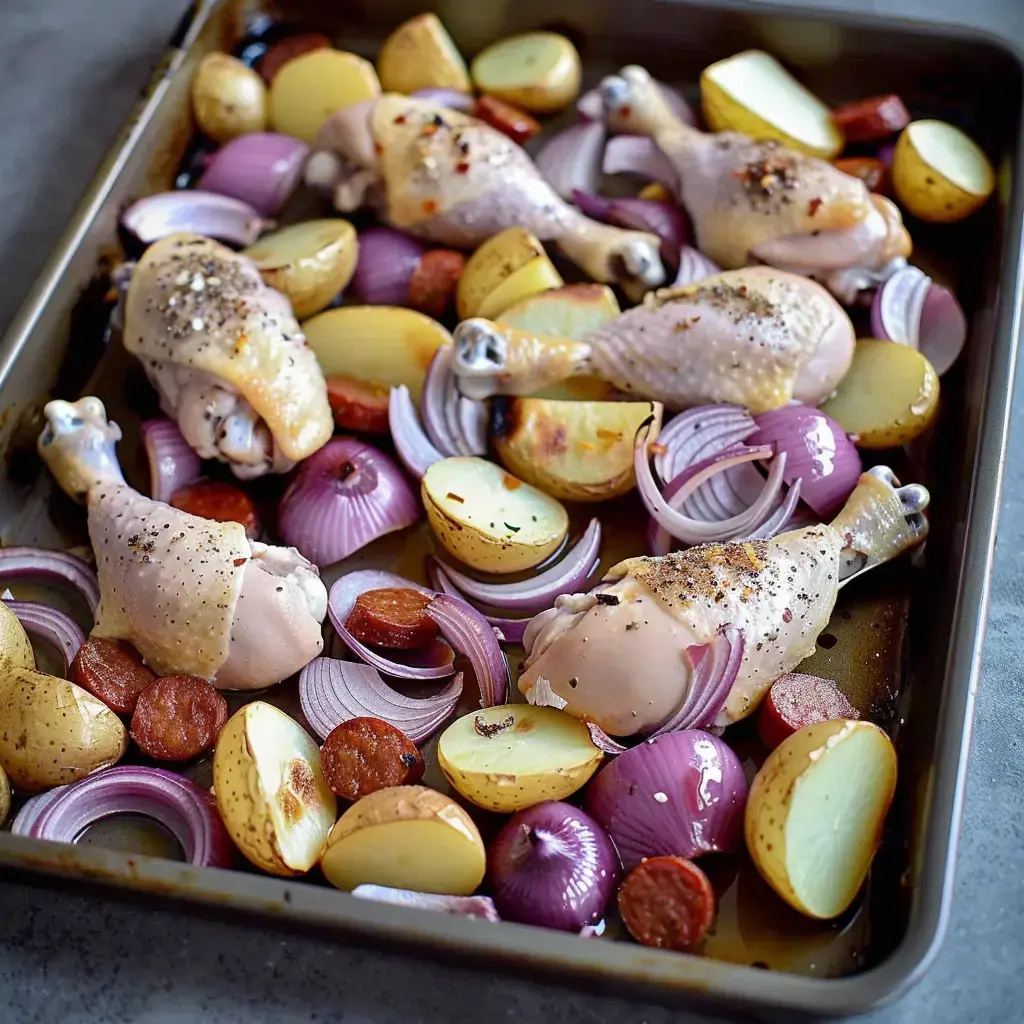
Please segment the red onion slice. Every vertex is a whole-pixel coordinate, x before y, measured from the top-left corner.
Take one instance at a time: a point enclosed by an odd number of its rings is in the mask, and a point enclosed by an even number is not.
[[[496,631],[500,632],[499,641],[511,644],[523,644],[527,625],[533,620],[529,617],[519,619],[505,618],[482,613],[487,621]],[[437,592],[446,594],[467,603],[471,603],[465,594],[457,587],[439,562],[432,560],[428,568],[431,580]]]
[[[442,460],[444,456],[433,446],[423,430],[408,388],[404,385],[391,388],[389,403],[389,427],[397,454],[408,472],[418,479],[422,478],[428,468],[435,463]]]
[[[411,95],[415,98],[424,99],[449,109],[471,114],[475,108],[476,98],[470,93],[465,93],[451,88],[428,87],[414,91]]]
[[[453,348],[447,345],[438,349],[432,359],[425,378],[421,400],[421,410],[426,433],[434,447],[445,457],[455,457],[461,455],[456,434],[452,429],[446,414],[446,409],[451,397],[451,386],[454,375],[452,371]]]
[[[5,583],[13,579],[35,577],[58,579],[71,585],[81,594],[94,617],[98,606],[100,595],[98,580],[92,568],[82,560],[65,552],[60,552],[24,546],[16,546],[0,549],[0,582]]]
[[[66,677],[71,663],[85,641],[85,635],[78,623],[68,614],[39,603],[4,599],[6,604],[19,620],[26,632],[49,644],[61,653],[64,660],[64,673]]]
[[[576,124],[557,133],[544,144],[535,157],[535,164],[542,175],[563,199],[570,200],[574,191],[595,192],[599,183],[605,139],[605,129],[600,119]]]
[[[610,139],[605,149],[603,168],[604,174],[630,173],[659,182],[675,194],[678,188],[678,177],[677,172],[663,152],[652,139],[645,136],[621,135]]]
[[[199,189],[230,196],[250,204],[263,216],[276,216],[299,183],[309,148],[306,144],[288,135],[270,132],[258,132],[238,136],[220,147],[209,159],[198,185]]]
[[[680,250],[677,259],[679,267],[676,278],[670,287],[684,287],[722,272],[722,268],[715,263],[698,250],[688,245],[683,245]]]
[[[658,434],[654,464],[660,478],[667,483],[695,462],[747,440],[758,429],[755,421],[743,407],[729,404],[697,406],[674,417]]]
[[[485,456],[488,449],[488,432],[489,412],[487,403],[459,395],[453,374],[452,385],[456,393],[454,405],[459,432],[459,438],[466,450],[466,454],[473,456]]]
[[[210,191],[196,189],[163,192],[140,199],[127,208],[121,216],[121,224],[143,243],[147,245],[174,233],[183,232],[198,234],[238,246],[249,246],[255,242],[267,224],[254,207],[240,199]]]
[[[156,501],[168,503],[175,492],[184,486],[195,481],[201,475],[201,460],[182,435],[175,421],[168,419],[145,420],[141,427],[143,442],[150,466],[150,496]]]
[[[361,717],[381,718],[401,730],[416,744],[425,741],[450,717],[457,705],[463,689],[463,676],[459,672],[438,694],[425,698],[411,698],[396,691],[385,682],[375,668],[365,664],[320,657],[310,662],[300,673],[298,687],[301,708],[312,730],[322,741],[342,722]]]
[[[429,598],[435,598],[434,592],[423,586],[392,573],[375,570],[360,570],[341,576],[331,588],[328,603],[328,613],[335,631],[343,642],[358,658],[385,674],[400,678],[421,680],[445,678],[453,674],[454,654],[447,644],[437,641],[428,647],[405,651],[392,649],[385,655],[358,640],[347,628],[346,622],[359,595],[370,590],[393,588],[412,589]]]
[[[686,222],[682,211],[673,204],[635,198],[605,199],[585,190],[574,189],[571,194],[572,202],[588,217],[610,223],[623,228],[655,234],[661,241],[661,256],[669,265],[675,266],[686,237]]]
[[[482,615],[466,602],[445,594],[437,594],[425,610],[440,626],[442,634],[457,651],[468,659],[473,669],[481,695],[481,707],[487,707],[506,702],[508,682],[508,667],[499,643],[490,625]]]
[[[943,375],[951,368],[958,358],[967,340],[968,327],[965,315],[955,296],[946,288],[933,282],[925,300],[920,323],[919,347],[921,352],[931,363],[937,374]]]
[[[802,492],[802,478],[797,478],[788,489],[784,500],[770,517],[759,527],[751,532],[746,539],[753,540],[765,540],[774,537],[781,532],[796,528],[792,524]]]
[[[411,279],[426,248],[421,243],[391,228],[385,227],[371,227],[359,233],[357,264],[346,293],[367,305],[408,306]]]
[[[501,920],[490,897],[484,896],[454,896],[412,891],[371,884],[362,884],[350,891],[353,897],[405,907],[428,910],[496,922]]]
[[[101,819],[115,814],[132,813],[152,818],[168,829],[180,843],[187,861],[196,866],[211,867],[230,867],[234,862],[234,847],[209,794],[181,776],[160,768],[124,765],[106,769],[68,786],[62,787],[28,801],[13,822],[12,833],[33,838],[73,844],[88,826]]]

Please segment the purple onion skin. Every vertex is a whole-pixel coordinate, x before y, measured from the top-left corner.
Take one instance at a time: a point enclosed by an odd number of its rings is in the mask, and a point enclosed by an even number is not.
[[[590,815],[607,830],[628,873],[645,857],[673,855],[691,859],[705,853],[732,852],[741,845],[748,788],[742,764],[726,743],[714,735],[698,730],[687,730],[650,739],[620,754],[597,774],[588,787],[585,808]]]
[[[607,833],[590,815],[564,802],[544,802],[517,813],[507,823],[492,843],[488,857],[488,874],[495,906],[501,919],[576,933],[601,919],[621,877],[619,857]]]

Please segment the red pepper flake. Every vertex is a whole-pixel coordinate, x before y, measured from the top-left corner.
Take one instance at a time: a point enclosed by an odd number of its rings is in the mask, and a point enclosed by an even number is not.
[[[456,172],[460,174],[466,174],[469,170],[470,166],[468,162],[462,161],[457,163],[455,167]]]
[[[438,209],[438,204],[436,200],[428,199],[423,202],[422,207],[425,214],[432,215],[436,213]]]
[[[393,124],[406,124],[406,115],[399,115],[394,118]]]
[[[448,492],[446,496],[447,498],[460,503],[464,503],[465,499],[458,495],[453,492]]]
[[[623,119],[628,119],[631,115],[632,112],[630,107],[628,105],[620,108],[618,112],[619,117]]]
[[[652,443],[649,447],[650,451],[656,455],[665,455],[668,451],[668,446],[658,443]]]
[[[509,474],[505,474],[503,478],[503,484],[505,488],[511,491],[517,490],[518,488],[522,486],[522,481],[514,477]]]
[[[793,615],[792,611],[788,607],[784,609],[782,617],[784,622],[788,624],[792,621]]]
[[[384,147],[378,142],[374,142],[374,151],[377,156],[382,155],[384,151]]]
[[[233,564],[235,567],[239,567],[245,564],[248,559],[244,557],[240,557],[233,560]]]
[[[820,197],[815,197],[810,200],[808,204],[808,215],[813,218],[824,201]]]
[[[420,136],[431,136],[436,133],[438,129],[436,124],[426,124],[421,129]]]
[[[622,433],[604,428],[598,428],[596,432],[597,437],[604,440],[613,440],[617,441],[622,439]]]

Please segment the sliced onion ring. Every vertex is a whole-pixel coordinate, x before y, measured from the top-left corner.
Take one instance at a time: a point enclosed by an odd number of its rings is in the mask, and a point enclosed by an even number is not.
[[[396,452],[408,472],[416,478],[421,479],[429,467],[445,457],[432,445],[422,427],[407,385],[391,387],[389,402],[389,426]]]
[[[651,138],[645,136],[621,135],[610,139],[605,149],[603,168],[604,174],[632,173],[658,182],[674,193],[678,190],[678,174],[664,153]]]
[[[492,627],[482,615],[466,602],[445,594],[437,594],[424,611],[439,624],[442,633],[457,651],[465,656],[472,666],[481,695],[481,707],[487,707],[506,702],[508,682],[508,666]]]
[[[573,125],[555,134],[544,144],[535,157],[535,164],[542,175],[563,199],[570,200],[577,189],[589,193],[596,192],[599,183],[606,132],[601,120],[593,120]]]
[[[209,191],[194,189],[163,192],[140,199],[127,208],[121,216],[121,224],[143,243],[147,245],[174,233],[183,232],[198,234],[239,246],[248,246],[253,244],[268,224],[253,206],[243,200]]]
[[[4,601],[21,623],[25,631],[47,643],[59,651],[64,659],[64,672],[66,676],[78,651],[85,642],[85,635],[78,623],[68,614],[43,604],[10,600],[5,597]]]
[[[374,717],[388,722],[405,733],[415,743],[421,743],[430,737],[450,716],[457,705],[463,689],[463,676],[459,672],[438,694],[425,698],[412,698],[399,693],[387,684],[374,667],[361,663],[319,657],[310,662],[300,673],[298,686],[300,705],[310,727],[322,741],[342,722],[361,717]]]
[[[101,819],[115,814],[132,813],[152,818],[168,829],[180,843],[187,861],[195,866],[228,867],[234,863],[234,846],[209,795],[186,778],[161,768],[123,765],[110,768],[29,800],[15,818],[12,828],[14,834],[64,843],[75,843],[88,826]]]
[[[637,198],[606,199],[586,190],[574,189],[571,194],[572,201],[588,217],[610,223],[623,228],[655,234],[661,241],[661,257],[669,266],[676,266],[686,235],[686,223],[682,211],[673,204]]]
[[[141,428],[144,446],[148,458],[150,471],[150,496],[156,501],[168,503],[175,492],[184,486],[197,480],[201,473],[201,460],[182,435],[175,421],[168,419],[155,419],[142,422]]]
[[[350,891],[353,897],[396,905],[482,919],[491,922],[499,922],[500,918],[490,897],[484,896],[456,896],[425,893],[372,884],[361,884]]]
[[[485,618],[494,629],[500,633],[499,640],[511,644],[522,644],[527,626],[533,620],[529,617],[519,619],[498,617],[483,612]],[[432,583],[439,593],[444,593],[467,603],[471,603],[466,596],[454,583],[448,574],[448,570],[435,560],[432,560],[428,568]]]
[[[67,553],[25,546],[18,546],[0,549],[0,583],[19,578],[38,577],[49,579],[58,579],[71,585],[81,594],[94,617],[98,606],[100,595],[98,580],[92,568],[80,558]]]
[[[722,272],[722,268],[715,263],[694,247],[687,245],[683,245],[680,250],[677,259],[679,269],[676,278],[670,287],[684,287]]]

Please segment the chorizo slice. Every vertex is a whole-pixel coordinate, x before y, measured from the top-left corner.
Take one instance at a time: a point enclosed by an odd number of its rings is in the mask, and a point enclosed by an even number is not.
[[[139,695],[156,680],[156,674],[146,667],[137,651],[127,641],[103,638],[91,638],[79,649],[70,667],[71,680],[105,703],[112,710],[121,714],[130,714],[134,711]]]
[[[213,746],[228,717],[228,707],[225,698],[207,680],[194,676],[178,675],[159,678],[140,694],[131,720],[130,735],[142,752],[155,759],[166,761],[183,761],[192,759]]]
[[[839,719],[860,719],[860,714],[832,680],[801,673],[788,673],[775,680],[758,713],[757,732],[762,741],[771,749],[780,745],[786,738],[807,725]]]
[[[365,643],[393,649],[412,649],[424,646],[438,636],[439,626],[425,611],[431,599],[415,590],[407,588],[384,588],[365,592],[357,598],[345,624],[347,629],[359,640]]]
[[[415,784],[421,779],[424,769],[423,758],[416,746],[401,730],[384,720],[370,717],[361,717],[342,722],[327,737],[321,750],[321,765],[326,780],[335,795],[353,802],[368,794],[388,787]]]
[[[456,286],[466,265],[466,257],[461,253],[452,250],[438,249],[425,252],[413,272],[409,286],[409,302],[413,309],[440,320],[450,308],[454,299]]]
[[[260,531],[258,515],[251,499],[240,489],[226,482],[210,480],[201,480],[182,487],[172,495],[170,502],[172,507],[204,519],[220,522],[236,522],[242,525],[250,539],[257,539]]]
[[[626,928],[635,940],[646,946],[679,951],[690,950],[701,942],[714,922],[716,913],[715,896],[710,882],[704,872],[691,861],[675,856],[659,856],[645,859],[627,876],[618,893],[618,907]]]
[[[842,131],[847,142],[869,142],[884,139],[900,131],[910,123],[911,115],[900,98],[896,93],[872,97],[842,106],[832,111],[832,118],[837,127]]]

